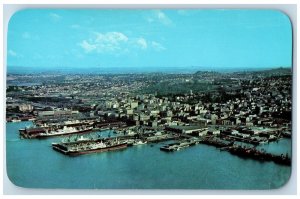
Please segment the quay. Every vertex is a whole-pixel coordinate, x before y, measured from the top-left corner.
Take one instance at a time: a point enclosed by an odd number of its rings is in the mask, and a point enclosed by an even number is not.
[[[249,158],[262,161],[272,161],[276,163],[290,166],[291,165],[291,161],[290,157],[288,157],[287,153],[286,155],[280,154],[282,155],[276,155],[268,153],[267,152],[258,150],[253,147],[252,148],[248,148],[236,145],[234,145],[225,149],[226,150],[230,152],[230,153],[238,156],[243,157]]]
[[[217,147],[218,148],[228,147],[233,145],[234,143],[234,141],[231,141],[223,140],[214,136],[207,136],[203,138],[200,142],[201,143]]]
[[[222,137],[224,140],[231,141],[238,141],[247,143],[255,145],[258,145],[262,142],[248,138],[243,138],[235,136],[229,135],[222,135]]]
[[[162,134],[164,135],[159,135],[147,137],[145,138],[147,142],[152,143],[150,142],[155,143],[165,141],[177,139],[180,137],[172,134]]]
[[[76,121],[69,121],[49,123],[37,122],[37,127],[21,129],[19,131],[22,138],[32,139],[33,138],[44,138],[56,136],[64,136],[69,135],[69,138],[65,138],[61,143],[53,143],[52,146],[53,149],[67,155],[72,155],[72,156],[90,153],[110,151],[128,148],[126,147],[150,143],[155,143],[174,140],[174,143],[169,144],[159,147],[161,151],[171,152],[176,151],[193,146],[197,144],[204,144],[213,146],[223,151],[227,151],[234,155],[262,161],[272,161],[279,164],[291,165],[291,159],[287,156],[280,156],[260,151],[254,148],[246,148],[235,144],[236,141],[251,144],[256,146],[266,141],[269,142],[273,139],[278,139],[278,137],[263,137],[258,140],[255,140],[256,136],[248,137],[242,137],[231,134],[218,134],[220,135],[202,134],[204,130],[197,131],[190,133],[174,132],[174,128],[166,131],[165,129],[146,129],[129,126],[124,122],[120,121],[74,120]],[[105,130],[110,130],[114,133],[120,135],[110,137],[110,133],[107,138],[102,138],[100,133],[96,139],[90,135],[90,138],[79,137],[79,134],[89,133],[98,131],[102,132]],[[72,140],[70,136],[76,134],[75,139]],[[286,131],[286,137],[291,135]],[[190,127],[189,129],[195,130]]]
[[[83,120],[81,121],[78,120],[74,121],[69,121],[54,123],[41,123],[37,122],[36,127],[32,127],[21,129],[19,131],[21,139],[22,138],[27,139],[40,138],[44,138],[56,136],[61,136],[75,134],[81,134],[93,132],[97,131],[101,131],[114,129],[123,128],[126,126],[126,123],[119,121],[112,121],[114,122],[105,121],[101,122],[97,121],[89,121]]]
[[[245,146],[235,145],[234,142],[230,142],[213,137],[204,137],[201,139],[189,139],[178,142],[171,143],[160,147],[160,150],[168,152],[172,152],[180,150],[200,143],[209,145],[214,146],[218,148],[223,151],[227,151],[234,155],[236,155],[240,157],[250,158],[255,160],[264,161],[272,161],[278,164],[288,165],[289,166],[291,165],[291,161],[290,157],[288,157],[287,153],[286,155],[280,154],[282,155],[276,155],[262,151],[258,150],[254,147],[250,147],[246,148]]]
[[[233,141],[223,140],[215,136],[210,136],[194,137],[186,138],[185,136],[181,137],[174,134],[169,134],[167,133],[165,134],[150,136],[144,136],[139,134],[131,135],[123,135],[114,137],[102,138],[100,136],[96,138],[85,138],[82,136],[72,141],[70,139],[64,140],[59,143],[52,143],[52,148],[57,151],[66,155],[74,156],[83,154],[101,152],[118,150],[127,148],[128,146],[132,146],[149,143],[154,143],[166,141],[171,140],[178,140],[173,143],[168,144],[161,147],[160,148],[161,151],[171,152],[178,151],[182,149],[187,148],[199,144],[204,144],[214,146],[219,149],[223,151],[227,151],[234,155],[241,157],[250,158],[255,160],[264,161],[272,161],[276,163],[291,166],[291,159],[286,155],[276,155],[262,151],[257,150],[255,147],[250,147],[246,148],[245,146],[235,145]]]
[[[160,147],[160,150],[168,152],[171,152],[181,150],[181,149],[189,147],[200,143],[200,140],[198,139],[190,140],[190,139],[188,140],[181,140],[183,141],[173,143]]]

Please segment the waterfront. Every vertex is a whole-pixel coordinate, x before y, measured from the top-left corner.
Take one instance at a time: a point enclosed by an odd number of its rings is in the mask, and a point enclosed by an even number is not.
[[[261,162],[254,160],[241,158],[220,150],[214,147],[201,144],[172,153],[166,153],[159,150],[164,143],[142,145],[129,148],[125,150],[103,153],[93,154],[76,157],[69,157],[52,150],[51,143],[61,140],[61,137],[40,140],[36,139],[30,140],[24,139],[20,141],[18,130],[32,123],[30,122],[19,122],[17,123],[7,123],[6,133],[7,165],[8,176],[14,184],[24,187],[41,188],[125,188],[133,189],[135,188],[156,189],[164,188],[177,189],[264,189],[277,188],[283,185],[288,181],[291,171],[291,167],[276,164],[272,162]],[[273,153],[291,153],[291,139],[282,139],[277,142],[259,146]]]

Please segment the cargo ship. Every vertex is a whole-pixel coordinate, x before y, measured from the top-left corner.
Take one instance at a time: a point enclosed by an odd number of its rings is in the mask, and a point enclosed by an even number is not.
[[[26,139],[39,138],[43,138],[57,136],[67,135],[74,134],[85,133],[89,132],[93,130],[93,127],[84,127],[86,126],[80,127],[70,127],[64,126],[62,129],[50,130],[48,128],[38,127],[21,129],[19,130],[20,134],[21,137]]]
[[[127,148],[127,142],[123,141],[119,141],[118,138],[114,139],[106,139],[88,140],[81,137],[81,138],[74,142],[69,142],[63,143],[65,142],[57,143],[52,143],[52,148],[57,151],[66,155],[72,156],[76,156],[86,154],[103,152],[112,151],[123,149]]]

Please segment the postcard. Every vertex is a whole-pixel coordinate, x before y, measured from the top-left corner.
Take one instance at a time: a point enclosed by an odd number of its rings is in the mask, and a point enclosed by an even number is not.
[[[158,189],[267,190],[280,188],[288,182],[291,174],[292,157],[292,26],[288,16],[281,11],[265,9],[60,9],[25,9],[15,13],[9,21],[7,42],[6,111],[6,164],[8,177],[14,185],[26,188],[69,189]]]

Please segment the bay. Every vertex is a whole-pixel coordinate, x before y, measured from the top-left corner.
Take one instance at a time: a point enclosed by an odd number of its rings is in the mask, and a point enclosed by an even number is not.
[[[60,141],[62,137],[51,138],[47,139],[20,139],[18,130],[32,124],[32,122],[6,123],[6,150],[7,174],[12,183],[18,186],[30,188],[56,188],[91,189],[95,188],[100,189],[271,189],[278,188],[284,185],[289,179],[291,171],[291,167],[277,164],[270,162],[262,162],[254,160],[237,157],[225,151],[221,151],[214,147],[201,144],[172,153],[161,152],[159,148],[165,143],[140,145],[128,148],[124,150],[101,153],[97,153],[75,157],[66,156],[55,151],[51,148],[51,143]],[[259,146],[268,151],[276,153],[291,154],[291,139],[282,139],[276,142]],[[102,135],[106,136],[110,133],[107,131]]]

